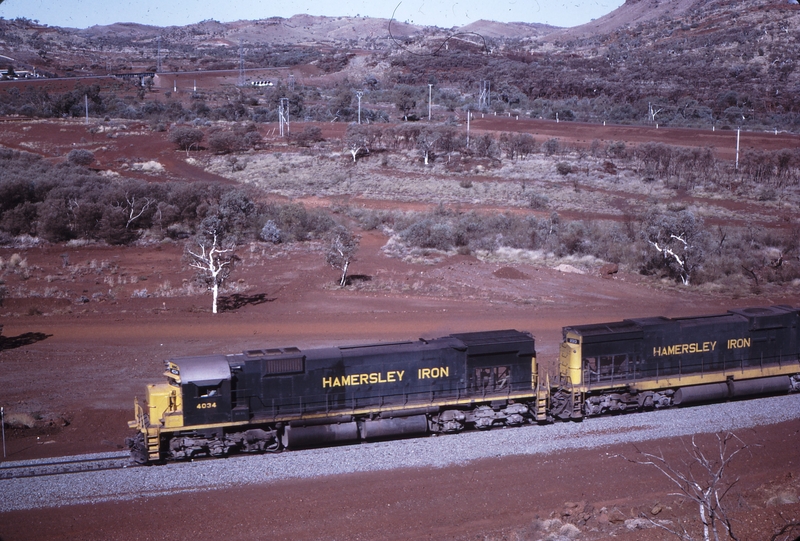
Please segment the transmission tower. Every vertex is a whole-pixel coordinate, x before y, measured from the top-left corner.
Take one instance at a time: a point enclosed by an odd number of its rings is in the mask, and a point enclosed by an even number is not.
[[[479,98],[479,107],[490,106],[491,102],[490,93],[491,84],[489,80],[485,80],[481,82],[481,92]]]
[[[284,137],[284,135],[289,133],[289,98],[280,98],[278,112],[279,118],[280,136]]]

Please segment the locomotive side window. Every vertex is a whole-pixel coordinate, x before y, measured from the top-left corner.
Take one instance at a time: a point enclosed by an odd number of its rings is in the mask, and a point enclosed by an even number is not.
[[[627,354],[619,354],[617,355],[606,355],[594,357],[585,357],[583,360],[585,377],[586,383],[605,381],[613,381],[625,377],[632,369],[632,367]]]
[[[584,360],[585,377],[584,378],[587,383],[595,382],[599,381],[599,374],[597,366],[597,357],[585,357]]]
[[[492,367],[476,368],[473,381],[475,390],[482,393],[489,392],[494,392],[503,390],[508,387],[510,379],[510,368],[506,366]]]
[[[197,386],[198,394],[198,398],[216,397],[219,393],[219,386]]]

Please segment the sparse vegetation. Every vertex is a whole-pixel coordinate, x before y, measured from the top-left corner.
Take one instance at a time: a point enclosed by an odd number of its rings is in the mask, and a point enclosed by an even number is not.
[[[0,166],[3,172],[0,182],[0,231],[7,243],[20,236],[40,237],[49,242],[65,242],[79,239],[101,241],[111,244],[130,244],[148,232],[148,237],[177,239],[193,235],[204,218],[217,215],[223,220],[227,234],[234,236],[240,242],[255,238],[266,222],[272,220],[279,229],[282,242],[320,238],[332,225],[331,218],[318,211],[308,211],[300,205],[253,202],[255,194],[240,190],[223,190],[216,184],[188,183],[155,184],[128,178],[108,180],[85,168],[70,164],[55,166],[32,154],[0,149]]]
[[[320,238],[335,225],[328,215],[293,204],[264,203],[264,192],[292,196],[347,196],[358,193],[385,200],[438,202],[448,206],[410,219],[401,213],[364,212],[358,217],[363,228],[387,227],[400,243],[417,249],[491,254],[500,249],[526,250],[561,257],[587,257],[619,264],[648,275],[694,285],[789,282],[798,278],[797,225],[790,215],[779,225],[712,227],[720,211],[675,198],[677,192],[712,198],[727,194],[742,201],[758,201],[765,216],[795,200],[800,182],[800,152],[795,149],[772,151],[743,149],[738,170],[718,158],[713,149],[598,140],[582,144],[551,137],[538,141],[528,133],[478,131],[467,140],[461,113],[475,108],[474,78],[503,79],[493,87],[492,101],[479,106],[480,114],[509,114],[566,121],[607,121],[667,126],[739,124],[793,127],[798,121],[791,91],[758,102],[751,81],[764,71],[780,71],[780,85],[793,82],[793,72],[735,52],[753,28],[704,30],[705,46],[731,46],[710,67],[684,33],[680,43],[658,23],[647,22],[616,34],[554,43],[552,52],[540,53],[533,41],[497,39],[489,52],[457,47],[434,56],[390,53],[376,45],[365,66],[390,65],[392,75],[345,76],[315,88],[281,76],[268,85],[155,93],[155,79],[120,81],[108,86],[80,85],[59,92],[12,87],[0,94],[0,112],[36,117],[83,116],[88,103],[90,117],[145,120],[153,131],[168,130],[167,139],[180,150],[215,154],[206,165],[211,171],[254,186],[231,192],[208,184],[146,183],[125,177],[101,177],[84,166],[96,163],[92,151],[77,147],[57,166],[29,154],[2,150],[0,186],[0,241],[11,242],[26,235],[49,242],[96,241],[123,245],[146,239],[191,237],[208,216],[220,216],[238,244],[257,239],[276,244]],[[276,66],[315,62],[324,72],[346,70],[353,57],[348,52],[324,53],[309,47],[279,47],[246,51],[245,64]],[[294,120],[356,121],[355,91],[360,92],[363,124],[350,123],[343,138],[326,140],[319,125],[292,126],[281,155],[255,152],[277,144],[262,123],[276,121],[280,99],[288,98],[288,116]],[[172,43],[175,62],[201,63],[203,68],[235,66],[239,51],[234,47],[217,47],[203,59],[190,59],[191,47]],[[777,31],[759,53],[777,66],[791,48]],[[618,194],[628,194],[625,215],[619,219],[565,220],[573,212],[619,213]],[[451,210],[451,206],[473,203],[533,211],[495,215]],[[33,31],[24,21],[0,21],[8,39]],[[705,12],[680,14],[682,33],[701,27]],[[111,123],[92,127],[88,133],[114,139],[126,129]],[[163,165],[155,161],[130,164],[131,169],[163,175]],[[686,232],[671,227],[691,215],[695,222],[690,250]],[[427,115],[428,84],[432,85],[435,123],[412,122]],[[110,54],[131,44],[121,36],[103,43]],[[335,157],[337,151],[352,159],[346,171]],[[726,79],[725,93],[710,91],[721,76]],[[700,86],[687,83],[702,72]],[[645,69],[658,61],[662,70]],[[608,54],[588,54],[600,47]]]

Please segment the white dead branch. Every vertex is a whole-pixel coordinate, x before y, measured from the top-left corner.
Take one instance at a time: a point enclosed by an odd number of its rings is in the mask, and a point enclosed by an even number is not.
[[[737,540],[732,528],[731,522],[726,513],[722,501],[739,479],[728,481],[725,476],[726,470],[734,458],[749,447],[738,437],[730,432],[722,436],[716,434],[718,446],[715,453],[711,454],[704,452],[692,436],[691,447],[686,449],[689,459],[678,464],[669,462],[662,453],[657,455],[638,450],[645,460],[632,460],[622,456],[631,463],[656,467],[679,491],[669,495],[687,498],[696,504],[702,528],[704,541],[720,541],[720,533],[717,529],[721,526],[723,535],[730,539]],[[696,539],[684,529],[680,532],[669,528],[663,523],[650,520],[652,524],[688,541]]]
[[[212,292],[212,313],[217,314],[217,308],[219,287],[230,272],[232,258],[225,255],[231,253],[233,249],[223,249],[218,246],[218,237],[216,232],[210,232],[212,239],[211,245],[207,246],[202,240],[197,240],[201,251],[197,252],[187,248],[187,251],[193,259],[189,265],[204,272],[208,278]]]

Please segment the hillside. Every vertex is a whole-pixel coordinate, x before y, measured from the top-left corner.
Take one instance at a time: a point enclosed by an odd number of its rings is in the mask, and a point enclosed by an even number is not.
[[[627,27],[648,23],[662,19],[673,19],[685,16],[688,12],[698,9],[703,5],[710,4],[709,0],[627,0],[624,4],[610,13],[583,25],[575,27],[562,29],[551,36],[552,39],[564,38],[565,36],[576,37],[588,37],[609,34]],[[737,2],[738,7],[748,3]]]
[[[368,104],[391,103],[398,86],[410,86],[418,107],[427,100],[427,84],[435,84],[435,102],[452,112],[467,108],[547,119],[701,127],[746,127],[795,131],[800,128],[800,73],[795,68],[795,59],[800,53],[800,6],[780,0],[678,0],[630,0],[612,13],[580,27],[562,29],[542,25],[480,21],[455,29],[415,26],[384,19],[305,16],[225,23],[209,20],[190,26],[161,28],[125,23],[79,30],[40,26],[24,20],[0,21],[0,54],[10,58],[9,65],[47,75],[89,75],[149,71],[182,72],[270,68],[296,68],[298,73],[326,75],[306,83],[304,101],[316,101],[321,106],[309,117],[319,120],[350,120],[353,115],[336,115],[337,108],[323,100],[341,90],[330,86],[343,84],[365,89]],[[489,84],[492,93],[480,102],[480,84]]]

